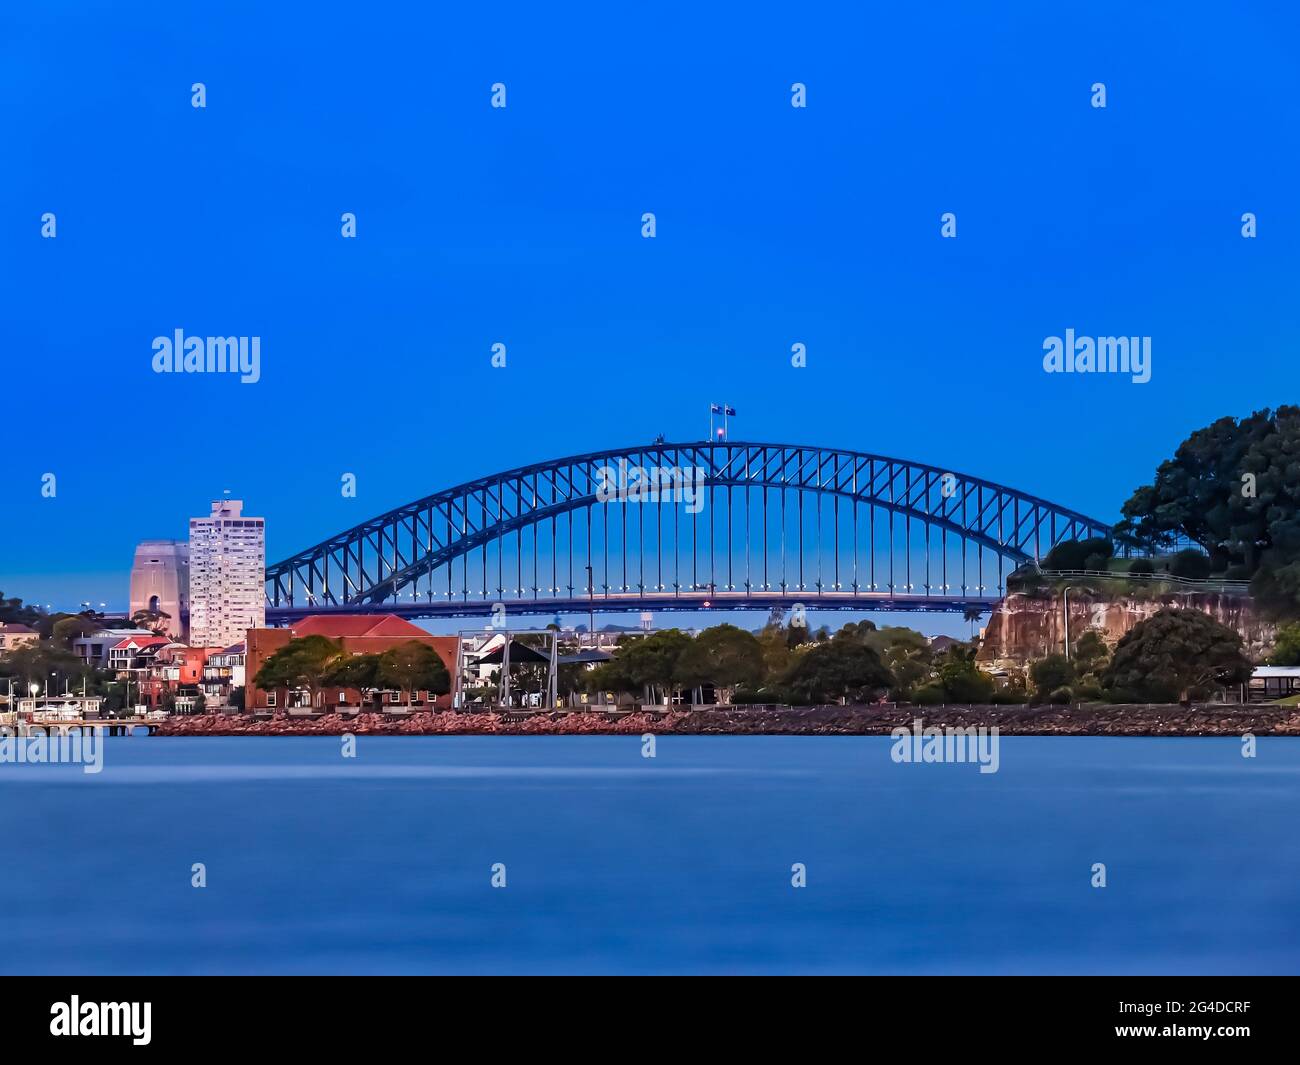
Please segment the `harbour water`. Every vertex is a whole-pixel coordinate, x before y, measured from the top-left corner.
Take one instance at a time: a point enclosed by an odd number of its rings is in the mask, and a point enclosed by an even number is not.
[[[654,759],[643,757],[640,737],[359,737],[355,758],[343,758],[339,738],[109,738],[98,775],[70,765],[0,765],[0,816],[5,820],[0,973],[511,973],[722,972],[753,973],[1300,973],[1300,741],[1263,738],[1251,760],[1236,739],[1004,737],[997,773],[982,775],[974,765],[895,764],[888,737],[660,737]],[[807,887],[792,887],[794,864],[805,867]],[[1105,864],[1106,887],[1093,887],[1095,863]],[[207,886],[192,886],[201,862]],[[506,886],[492,887],[499,862]]]

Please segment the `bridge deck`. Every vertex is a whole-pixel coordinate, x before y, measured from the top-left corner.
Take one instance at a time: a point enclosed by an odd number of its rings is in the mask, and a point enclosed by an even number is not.
[[[901,594],[885,592],[840,592],[814,593],[721,591],[666,594],[617,593],[567,598],[499,599],[508,615],[533,615],[642,612],[661,612],[790,609],[799,604],[810,610],[963,612],[968,609],[989,611],[1000,601],[1000,596]],[[267,623],[287,623],[313,614],[393,614],[407,618],[489,617],[495,604],[489,600],[466,598],[447,601],[371,603],[332,607],[305,605],[266,607]]]

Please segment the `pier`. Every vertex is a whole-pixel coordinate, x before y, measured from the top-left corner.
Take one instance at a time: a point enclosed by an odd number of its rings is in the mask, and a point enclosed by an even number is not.
[[[75,719],[43,721],[39,720],[24,721],[3,726],[13,730],[13,734],[20,737],[33,735],[33,730],[38,729],[51,736],[68,735],[75,730],[84,734],[97,733],[110,736],[132,736],[136,728],[144,728],[147,735],[154,735],[163,723],[161,720],[138,717],[122,719]]]

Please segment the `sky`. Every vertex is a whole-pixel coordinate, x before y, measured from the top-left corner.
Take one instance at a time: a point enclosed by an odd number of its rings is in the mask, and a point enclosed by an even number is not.
[[[1107,521],[1190,431],[1215,419],[1296,400],[1299,250],[1296,14],[1280,5],[1071,4],[494,5],[73,3],[13,1],[0,10],[4,162],[0,173],[0,333],[8,424],[0,454],[0,590],[59,608],[89,601],[123,609],[134,543],[186,535],[186,523],[227,490],[267,521],[271,562],[383,511],[478,475],[599,448],[705,436],[710,401],[737,407],[732,438],[845,447],[919,461],[991,479]],[[153,339],[175,331],[260,338],[260,379],[153,372]],[[1081,336],[1151,336],[1151,379],[1043,372],[1043,341],[1069,328]],[[341,237],[342,213],[356,215],[356,238]],[[1243,213],[1256,214],[1257,237],[1242,238]],[[941,236],[943,213],[956,214],[957,237]],[[340,495],[342,474],[356,475],[356,498]],[[506,108],[491,107],[493,84],[506,85]],[[806,108],[791,107],[794,83],[806,85]],[[807,366],[790,365],[794,343],[806,345]],[[656,236],[642,237],[643,213],[655,213]],[[206,107],[192,107],[193,84],[205,85]],[[506,367],[490,365],[496,343],[506,345]]]

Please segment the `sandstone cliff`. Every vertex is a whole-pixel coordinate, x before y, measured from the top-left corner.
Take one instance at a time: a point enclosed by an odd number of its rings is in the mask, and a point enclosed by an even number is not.
[[[1072,647],[1087,628],[1096,629],[1112,650],[1121,637],[1141,621],[1168,606],[1203,611],[1242,635],[1247,655],[1258,661],[1273,646],[1275,626],[1260,618],[1248,596],[1213,593],[1177,593],[1139,598],[1109,598],[1072,589],[1069,595],[1069,630]],[[991,615],[977,659],[983,664],[1020,670],[1029,662],[1064,649],[1064,598],[1058,591],[1039,595],[1009,594]]]

